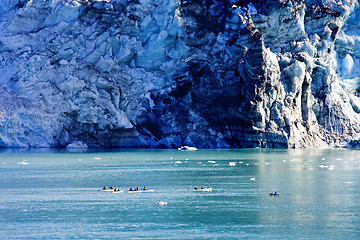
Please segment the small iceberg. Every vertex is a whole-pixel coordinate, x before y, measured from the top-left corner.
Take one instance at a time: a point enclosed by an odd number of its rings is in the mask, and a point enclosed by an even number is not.
[[[182,164],[182,162],[180,161],[175,161],[175,164]]]
[[[229,166],[236,166],[236,162],[229,162]]]
[[[75,141],[67,145],[66,149],[69,151],[81,151],[79,152],[87,150],[88,148],[87,144],[80,141]]]
[[[178,150],[183,151],[194,151],[198,150],[196,147],[182,146],[179,148],[178,149]]]
[[[16,163],[19,165],[25,165],[30,164],[26,161],[28,160],[24,160],[21,162]]]

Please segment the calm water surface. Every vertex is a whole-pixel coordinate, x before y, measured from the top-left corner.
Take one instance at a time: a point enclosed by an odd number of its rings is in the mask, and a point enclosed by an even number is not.
[[[25,151],[17,150],[2,150],[0,156],[0,239],[275,239],[360,239],[360,155],[358,150],[333,149],[329,150],[286,150],[242,149],[240,150],[205,150],[191,151],[165,150],[134,150],[73,152],[42,150]],[[131,187],[144,187],[154,189],[153,193],[120,193],[102,192],[101,187],[111,185],[125,190]],[[199,192],[192,190],[196,186],[213,187],[213,192]],[[274,191],[280,192],[280,196],[274,197],[267,194]],[[169,202],[166,206],[157,205],[158,200]]]

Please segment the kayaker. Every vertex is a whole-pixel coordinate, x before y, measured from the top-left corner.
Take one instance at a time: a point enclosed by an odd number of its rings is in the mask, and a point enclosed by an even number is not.
[[[105,185],[103,188],[103,190],[107,190]]]

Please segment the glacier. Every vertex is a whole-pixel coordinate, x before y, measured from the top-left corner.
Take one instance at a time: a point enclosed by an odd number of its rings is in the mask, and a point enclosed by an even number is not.
[[[242,0],[238,1],[224,0],[134,0],[2,0],[0,4],[0,147],[64,147],[73,148],[96,147],[139,147],[176,148],[184,144],[203,148],[262,147],[358,147],[360,135],[360,10],[358,0]]]

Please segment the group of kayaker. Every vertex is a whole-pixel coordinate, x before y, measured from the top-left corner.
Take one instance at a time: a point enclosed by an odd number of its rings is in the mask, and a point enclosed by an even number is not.
[[[102,190],[105,191],[121,191],[120,188],[118,188],[111,186],[107,188],[106,187],[105,185]],[[138,191],[142,190],[143,191],[147,190],[145,186],[143,188],[139,189],[139,187],[133,188],[132,187],[127,191]]]
[[[120,190],[120,188],[115,188],[111,186],[108,188],[107,189],[105,185],[102,190],[105,191],[112,191],[116,192],[117,191],[123,191],[125,190]],[[132,187],[128,190],[129,192],[136,191],[145,191],[147,190],[145,186],[143,188],[139,189],[139,187],[133,188]],[[279,193],[275,192],[270,192],[272,193],[267,193],[271,196],[279,196]],[[197,190],[207,190],[202,186],[199,188],[195,186],[194,189]],[[151,190],[149,191],[154,191],[152,190]]]

